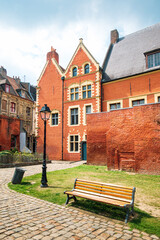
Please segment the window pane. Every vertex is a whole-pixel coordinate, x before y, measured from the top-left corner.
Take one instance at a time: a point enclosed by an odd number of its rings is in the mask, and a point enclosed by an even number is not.
[[[121,108],[120,107],[120,103],[115,104],[117,105],[117,109]]]
[[[75,92],[78,92],[79,90],[79,88],[77,86],[75,89]]]
[[[71,115],[71,125],[74,125],[74,115]]]
[[[54,113],[53,115],[52,113],[52,125],[58,125],[58,113]]]
[[[79,99],[79,94],[77,93],[76,92],[75,97],[76,100]]]
[[[78,124],[78,115],[76,115],[75,122],[75,124]]]
[[[144,104],[144,99],[143,99],[139,101],[139,104]]]
[[[148,58],[148,68],[154,67],[153,66],[153,55],[149,55]]]
[[[72,141],[70,144],[70,151],[74,151],[74,146],[73,148],[74,145]]]
[[[91,96],[91,91],[88,91],[88,98],[92,97]]]
[[[89,73],[89,64],[86,64],[85,67],[85,72],[84,70],[85,74],[88,73]]]
[[[73,141],[73,136],[70,136],[70,141]]]
[[[115,104],[110,104],[110,109],[112,110],[116,109],[116,108]]]
[[[76,115],[77,113],[78,115],[78,108],[75,108],[74,110]]]
[[[85,90],[86,90],[86,86],[83,86],[82,89]]]
[[[78,151],[78,143],[75,143],[75,151]]]
[[[91,85],[87,85],[89,86],[86,88],[91,89]]]
[[[86,106],[86,113],[91,113],[91,106]]]
[[[160,97],[158,97],[158,102],[160,102]]]
[[[77,67],[73,68],[73,76],[77,76],[77,68],[75,68]]]
[[[78,135],[75,135],[75,140],[77,143],[78,139]]]
[[[156,66],[160,65],[160,53],[156,53],[155,56],[155,66]]]
[[[71,100],[74,100],[74,94],[71,94]]]
[[[71,93],[75,92],[74,91],[74,88],[71,88]]]
[[[87,98],[86,97],[86,92],[83,92],[83,99]]]
[[[2,108],[3,110],[7,110],[7,101],[6,100],[2,100]]]

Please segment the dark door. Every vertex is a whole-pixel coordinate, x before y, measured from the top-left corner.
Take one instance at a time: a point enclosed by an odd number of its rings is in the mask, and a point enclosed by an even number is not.
[[[87,142],[82,142],[82,160],[87,160]]]

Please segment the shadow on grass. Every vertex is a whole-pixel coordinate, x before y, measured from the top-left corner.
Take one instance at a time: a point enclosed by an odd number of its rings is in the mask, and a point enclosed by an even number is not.
[[[123,222],[125,221],[126,213],[126,209],[119,207],[113,206],[98,202],[94,202],[89,200],[81,199],[83,200],[77,200],[76,202],[72,202],[71,205],[77,208],[82,209],[86,211],[92,212],[105,217],[118,220]],[[135,209],[135,213],[134,216],[130,215],[129,222],[132,222],[137,225],[138,224],[140,224],[142,219],[145,218],[151,218],[153,217],[148,214],[139,210],[140,209]]]
[[[21,182],[19,185],[24,185],[25,187],[26,185],[32,185],[32,183],[31,182]],[[18,185],[17,183],[16,185]],[[15,185],[15,184],[14,184]]]

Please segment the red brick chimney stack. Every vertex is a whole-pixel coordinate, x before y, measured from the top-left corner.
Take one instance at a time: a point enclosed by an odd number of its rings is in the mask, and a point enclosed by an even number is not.
[[[111,32],[111,43],[113,44],[117,42],[119,38],[119,34],[117,30],[117,29],[113,30]]]
[[[51,51],[47,53],[47,61],[51,60],[53,58],[56,60],[59,65],[59,56],[57,52],[56,53],[56,49],[54,49],[51,45]]]

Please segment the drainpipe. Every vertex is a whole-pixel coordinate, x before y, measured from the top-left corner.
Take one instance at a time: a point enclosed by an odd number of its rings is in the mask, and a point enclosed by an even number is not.
[[[63,134],[64,119],[64,83],[65,77],[63,77],[65,76],[61,77],[62,83],[62,161],[63,159],[63,136],[64,132]]]
[[[103,101],[103,97],[102,84],[102,78],[101,81],[101,113],[103,110],[103,105],[102,107]]]
[[[2,95],[2,91],[0,91],[0,115],[1,113],[1,107]]]

